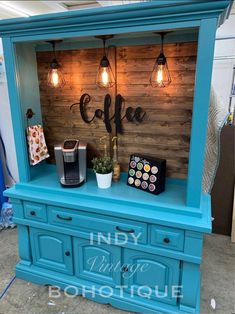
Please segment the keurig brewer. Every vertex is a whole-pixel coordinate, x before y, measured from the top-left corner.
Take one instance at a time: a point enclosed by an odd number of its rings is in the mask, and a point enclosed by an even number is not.
[[[86,170],[87,166],[86,157],[86,151],[87,145],[77,140],[69,139],[70,140],[65,140],[63,144],[59,145],[55,145],[54,149],[57,168],[58,173],[60,182],[62,186],[67,187],[75,187],[80,185],[84,182],[86,182]]]

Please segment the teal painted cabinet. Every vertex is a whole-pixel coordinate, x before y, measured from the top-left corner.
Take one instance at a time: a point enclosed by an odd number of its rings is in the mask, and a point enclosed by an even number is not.
[[[74,238],[73,246],[74,250],[75,277],[84,279],[102,284],[107,284],[114,287],[121,284],[120,267],[114,268],[120,263],[121,259],[121,248],[117,246],[112,245],[108,245],[103,243],[98,244],[85,239],[79,238]]]
[[[217,27],[225,21],[231,9],[232,2],[228,0],[184,0],[180,1],[176,0],[155,0],[150,2],[138,3],[128,5],[81,10],[55,14],[0,21],[0,36],[3,40],[8,86],[20,181],[13,187],[4,193],[13,202],[14,222],[18,224],[19,255],[20,261],[16,266],[16,276],[25,280],[44,285],[55,285],[63,289],[70,287],[71,292],[101,303],[110,304],[121,309],[138,313],[173,314],[200,313],[200,265],[202,261],[203,234],[211,232],[211,216],[210,195],[202,193],[202,180],[205,150],[215,36]],[[27,125],[26,109],[30,106],[35,113],[32,123],[42,123],[35,46],[50,40],[61,39],[75,43],[78,48],[92,42],[94,36],[112,34],[116,35],[115,43],[120,46],[124,43],[139,45],[140,36],[147,45],[149,36],[164,30],[181,31],[188,36],[192,34],[198,38],[198,44],[188,171],[187,180],[167,179],[165,192],[157,196],[134,189],[126,185],[126,174],[123,174],[119,183],[104,191],[98,189],[94,173],[89,172],[87,183],[76,189],[63,189],[59,184],[55,166],[43,163],[34,167],[29,166],[25,129]],[[170,100],[173,106],[175,100]]]
[[[153,300],[157,300],[168,303],[172,304],[176,304],[178,299],[177,292],[179,291],[180,279],[180,260],[172,259],[162,256],[149,254],[144,252],[126,249],[124,252],[124,258],[123,260],[126,265],[126,274],[122,277],[124,277],[124,284],[128,287],[127,289],[130,293],[130,288],[138,296],[145,295],[145,299],[149,298]],[[138,270],[135,269],[138,267]]]
[[[34,228],[30,228],[30,237],[32,252],[32,256],[33,264],[37,266],[55,271],[72,275],[73,273],[73,263],[72,248],[71,237],[63,234],[52,232],[45,230]]]

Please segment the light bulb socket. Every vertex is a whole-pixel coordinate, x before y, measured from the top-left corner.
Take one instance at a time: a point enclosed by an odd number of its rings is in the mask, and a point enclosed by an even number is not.
[[[106,68],[104,67],[108,68],[110,65],[109,61],[107,57],[108,56],[103,56],[103,57],[100,62],[100,66],[103,68]]]
[[[53,69],[59,69],[61,66],[57,60],[57,59],[54,58],[51,62],[50,64],[50,68]]]
[[[161,52],[157,58],[157,64],[160,65],[165,65],[166,63],[166,58],[163,52]]]

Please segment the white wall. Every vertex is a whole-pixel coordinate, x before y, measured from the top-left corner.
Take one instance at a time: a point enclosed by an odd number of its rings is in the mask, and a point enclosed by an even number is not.
[[[17,167],[15,147],[13,133],[11,117],[8,95],[8,93],[7,86],[4,68],[3,68],[0,75],[0,132],[4,142],[7,154],[7,163],[12,174],[15,179],[18,180],[18,171]],[[6,171],[4,171],[5,177],[5,181],[6,185],[11,185],[11,181],[8,175],[7,175]],[[1,38],[0,41],[0,54],[1,56],[3,52]],[[1,151],[1,156],[2,154],[2,149]]]
[[[217,30],[217,38],[215,48],[215,57],[213,69],[212,83],[217,93],[221,98],[224,103],[226,108],[228,108],[229,102],[229,96],[231,91],[232,77],[233,69],[233,65],[235,65],[235,15],[231,15],[229,19]],[[229,37],[233,39],[224,39]]]

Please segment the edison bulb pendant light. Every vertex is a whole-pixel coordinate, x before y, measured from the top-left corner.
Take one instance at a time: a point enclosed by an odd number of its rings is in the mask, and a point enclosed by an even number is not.
[[[105,54],[101,60],[97,75],[96,79],[96,83],[99,87],[104,88],[109,88],[113,86],[114,86],[115,82],[114,76],[108,59]]]
[[[61,70],[61,66],[57,60],[56,58],[55,49],[55,45],[56,41],[53,41],[49,43],[51,43],[53,47],[54,57],[50,64],[50,68],[48,72],[47,79],[47,84],[49,87],[56,88],[60,88],[64,86],[65,85],[65,81],[64,76]]]
[[[107,39],[114,37],[110,35],[111,36],[98,36],[96,37],[103,40],[103,44],[104,50],[103,56],[100,62],[99,68],[97,74],[96,80],[96,84],[101,88],[110,88],[115,85],[115,80],[110,63],[106,54],[106,49],[105,44]]]
[[[168,67],[167,60],[164,54],[163,49],[163,45],[164,37],[166,33],[160,33],[161,37],[161,51],[156,61],[153,69],[151,75],[150,79],[150,83],[152,87],[165,87],[169,86],[171,82],[171,78],[170,73]]]

